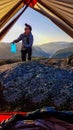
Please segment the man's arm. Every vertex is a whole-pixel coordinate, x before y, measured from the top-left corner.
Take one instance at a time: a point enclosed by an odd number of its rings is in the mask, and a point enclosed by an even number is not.
[[[33,35],[31,35],[31,37],[29,39],[29,46],[31,47],[33,44],[34,38],[33,40]]]
[[[16,43],[22,40],[21,34],[16,40],[13,40],[13,43]]]

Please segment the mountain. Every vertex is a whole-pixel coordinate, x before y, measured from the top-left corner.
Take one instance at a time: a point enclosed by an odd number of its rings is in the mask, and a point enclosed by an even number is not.
[[[53,58],[66,58],[73,54],[73,47],[69,47],[69,48],[62,49],[56,52],[52,57]]]
[[[6,43],[0,43],[0,59],[5,59],[12,58],[16,58],[16,57],[20,58],[20,55],[21,45],[19,42],[17,45],[17,53],[14,54],[10,52],[10,44]],[[50,55],[51,54],[47,53],[43,50],[41,50],[43,49],[39,47],[41,46],[33,46],[33,50],[32,48],[33,52],[32,50],[32,56],[35,57],[49,57]]]
[[[58,50],[66,48],[73,47],[73,43],[67,42],[51,42],[53,43],[43,44],[45,45],[40,45],[40,48],[47,53],[50,53],[51,56],[57,52]]]
[[[33,46],[33,50],[32,55],[34,57],[44,57],[49,58],[47,57],[52,57],[52,55],[54,55],[57,51],[61,49],[73,47],[73,43],[65,42],[55,42],[51,43],[48,43],[43,45]],[[17,53],[13,54],[10,52],[10,44],[6,43],[2,43],[4,42],[0,43],[0,59],[5,59],[12,58],[16,57],[15,58],[17,57],[20,58],[20,53],[21,43],[18,43],[17,46]]]
[[[50,56],[49,50],[47,53],[47,50],[46,52],[44,48],[43,50],[41,46],[34,46],[32,51],[32,55],[35,57],[44,57],[49,58]]]

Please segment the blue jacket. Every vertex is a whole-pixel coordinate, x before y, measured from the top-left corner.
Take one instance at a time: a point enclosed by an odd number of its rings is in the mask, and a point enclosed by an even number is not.
[[[33,36],[31,32],[28,36],[24,35],[26,34],[24,33],[22,34],[15,40],[12,42],[16,43],[20,41],[22,41],[22,45],[26,47],[27,48],[28,47],[32,47],[33,43]]]

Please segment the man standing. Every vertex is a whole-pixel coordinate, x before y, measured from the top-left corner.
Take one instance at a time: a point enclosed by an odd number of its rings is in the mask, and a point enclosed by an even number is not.
[[[31,60],[32,52],[33,38],[33,36],[31,32],[32,31],[32,27],[30,25],[26,24],[25,23],[25,28],[24,33],[21,34],[17,39],[12,42],[14,43],[18,43],[16,42],[22,41],[21,54],[22,61],[26,61],[26,54],[28,54],[28,60],[30,61]]]

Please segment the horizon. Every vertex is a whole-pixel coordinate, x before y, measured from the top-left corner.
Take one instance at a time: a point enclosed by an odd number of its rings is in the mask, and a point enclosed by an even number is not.
[[[45,45],[56,44],[61,45],[62,44],[66,45],[64,44],[73,44],[73,42],[60,41],[54,41],[56,42],[52,42],[40,44],[33,44],[33,46],[40,46]],[[0,44],[9,44],[11,43],[7,42],[0,41]],[[21,42],[19,42],[15,44],[17,44],[18,45],[23,43]]]

